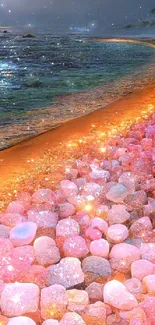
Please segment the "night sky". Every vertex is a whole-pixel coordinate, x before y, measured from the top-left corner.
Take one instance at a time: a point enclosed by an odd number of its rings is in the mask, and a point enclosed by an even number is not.
[[[92,32],[96,30],[101,31],[105,28],[136,22],[140,19],[144,19],[148,13],[155,5],[155,0],[2,0],[0,3],[0,25],[24,25],[49,24],[55,28],[53,29],[62,28],[66,31],[73,26],[84,26],[91,29]]]

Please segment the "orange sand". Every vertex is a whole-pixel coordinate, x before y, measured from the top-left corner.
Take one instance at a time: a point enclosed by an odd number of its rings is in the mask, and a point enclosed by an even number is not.
[[[119,134],[127,130],[132,123],[137,122],[142,118],[146,118],[154,110],[155,104],[155,84],[152,84],[146,88],[137,91],[101,109],[82,117],[67,122],[57,128],[47,132],[35,138],[23,142],[9,149],[0,152],[0,208],[2,208],[15,196],[19,189],[30,190],[40,187],[54,187],[63,176],[66,167],[70,166],[74,159],[85,153],[91,152],[95,156],[104,152],[103,146],[106,139],[116,134]],[[96,143],[96,150],[94,149]],[[95,108],[95,103],[93,103]]]

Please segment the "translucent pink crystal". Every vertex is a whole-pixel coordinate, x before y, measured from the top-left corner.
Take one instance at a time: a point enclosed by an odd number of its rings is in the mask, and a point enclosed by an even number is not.
[[[65,256],[69,256],[74,257],[81,258],[87,255],[89,251],[84,238],[80,236],[73,236],[75,237],[67,238],[64,242],[63,247],[63,251]]]
[[[89,299],[88,294],[86,291],[82,290],[72,289],[67,291],[68,301],[68,305],[67,310],[70,311],[79,313],[87,307],[89,303]]]
[[[30,244],[34,239],[36,234],[37,229],[37,225],[33,222],[24,222],[12,228],[10,232],[10,239],[14,246],[21,246]]]
[[[117,203],[121,203],[125,198],[128,194],[128,190],[127,189],[123,184],[118,183],[110,189],[109,192],[106,193],[106,198],[111,201]]]
[[[99,184],[99,185],[103,185],[104,184],[108,181],[110,177],[110,173],[109,172],[105,170],[101,170],[97,169],[98,170],[93,170],[89,175],[92,182],[94,181],[95,182]]]
[[[46,270],[45,267],[44,267],[40,265],[33,265],[28,268],[27,272],[24,273],[22,278],[22,282],[29,283],[33,283],[37,285],[41,288],[44,288],[45,286],[46,273],[45,270]]]
[[[66,290],[63,286],[56,284],[46,288],[42,289],[41,294],[41,303],[40,301],[41,309],[41,317],[46,320],[46,319],[53,318],[58,318],[62,317],[66,310],[67,305],[68,301],[68,298]]]
[[[59,325],[59,322],[57,320],[53,319],[49,319],[45,321],[41,324],[44,325]]]
[[[15,317],[9,320],[8,325],[36,325],[36,324],[31,318],[23,316],[19,316],[21,317]]]
[[[106,283],[103,290],[104,302],[118,309],[123,310],[130,310],[137,306],[138,305],[137,301],[134,296],[130,293],[122,283],[116,280],[113,280]]]
[[[84,187],[82,192],[85,197],[88,198],[86,197],[93,196],[91,197],[96,198],[101,194],[102,190],[101,186],[95,183],[87,183]]]
[[[57,225],[56,228],[56,236],[58,237],[62,237],[67,238],[71,236],[74,236],[79,235],[80,231],[80,228],[78,223],[74,220],[70,218],[65,219],[61,220],[60,220]]]
[[[44,236],[37,238],[34,243],[34,251],[35,257],[37,261],[40,265],[49,265],[56,264],[60,259],[60,255],[58,247],[56,245],[55,241],[51,238],[47,236]]]
[[[150,275],[154,273],[154,264],[147,260],[143,259],[139,260],[138,260],[132,263],[131,268],[131,273],[132,277],[134,277],[140,280],[140,281],[145,277],[148,275]]]
[[[131,193],[135,191],[135,186],[136,188],[135,183],[136,183],[135,179],[135,175],[133,173],[129,172],[125,172],[120,175],[122,176],[120,176],[118,181],[120,181],[118,182],[122,184],[129,190],[127,191]]]
[[[90,227],[89,226],[86,230],[85,234],[86,236],[87,237],[92,240],[94,240],[102,238],[102,232],[100,230]]]
[[[127,213],[126,206],[124,205],[119,204],[117,205],[113,205],[112,207],[108,213],[108,220],[110,224],[110,225],[115,224],[121,224],[129,220],[130,219],[130,215],[128,211]]]
[[[55,212],[46,210],[40,211],[38,211],[34,209],[28,211],[28,220],[37,224],[38,228],[47,228],[56,227],[56,225],[58,221],[58,214]]]
[[[55,206],[55,196],[53,191],[49,189],[40,189],[35,192],[34,193],[32,196],[32,200],[36,203],[50,203]]]
[[[129,279],[123,283],[129,292],[133,294],[134,295],[142,292],[142,285],[140,281],[140,280],[137,279],[137,278],[131,277],[133,278]]]
[[[78,193],[78,187],[75,185],[76,184],[68,180],[64,180],[62,181],[61,182],[61,188],[65,196],[65,197],[76,196]]]
[[[112,268],[116,269],[123,272],[129,270],[130,268],[131,263],[135,261],[140,259],[140,250],[136,247],[132,245],[124,243],[120,243],[113,246],[110,253],[110,261]]]
[[[127,227],[121,224],[115,224],[111,226],[110,226],[107,231],[107,240],[112,243],[116,243],[115,244],[123,242],[129,235],[129,232]]]
[[[128,195],[124,200],[125,203],[132,206],[133,207],[139,209],[137,208],[142,208],[145,203],[146,205],[147,201],[147,196],[145,192],[146,191],[140,190]]]
[[[39,287],[34,284],[24,283],[14,283],[10,284],[6,284],[2,293],[1,298],[1,308],[3,315],[10,317],[23,315],[27,313],[32,313],[37,311],[38,310],[39,298]]]
[[[11,201],[6,210],[7,213],[11,213],[13,214],[15,213],[23,215],[25,209],[23,205],[18,201]]]
[[[4,213],[1,217],[1,224],[2,222],[5,226],[12,227],[13,227],[23,222],[24,220],[25,222],[25,219],[21,214],[17,213],[13,212],[15,213]]]
[[[94,324],[98,324],[98,320],[99,321],[99,325],[102,319],[103,325],[106,318],[106,306],[103,302],[99,301],[95,302],[94,304],[90,304],[87,306],[82,314],[83,315],[87,317],[85,318],[89,317],[96,323]]]
[[[10,236],[10,228],[4,225],[0,225],[0,238],[7,238],[7,240]]]
[[[147,318],[147,320],[151,323],[146,324],[149,325],[151,325],[149,324],[154,325],[155,323],[155,297],[146,297],[142,303],[141,302],[141,306],[146,314]]]
[[[90,243],[90,247],[89,248],[92,255],[107,258],[109,254],[109,248],[110,250],[109,244],[107,240],[100,238],[102,239],[95,240]]]
[[[61,325],[86,325],[84,321],[81,316],[74,312],[69,312],[65,314],[59,323]]]
[[[84,280],[84,275],[81,268],[81,263],[77,258],[73,257],[68,257],[61,259],[60,263],[56,264],[58,265],[51,266],[47,269],[47,273],[46,284],[48,285],[59,284],[65,287],[66,288],[70,288],[74,286],[83,282]]]

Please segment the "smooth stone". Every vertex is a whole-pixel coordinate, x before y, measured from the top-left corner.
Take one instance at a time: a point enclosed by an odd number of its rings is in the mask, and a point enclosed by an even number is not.
[[[90,223],[90,227],[93,228],[97,229],[103,233],[106,234],[106,233],[108,229],[108,223],[106,221],[99,217],[96,217],[92,219]]]
[[[115,224],[113,225],[112,225],[108,228],[107,233],[107,240],[110,242],[115,244],[123,242],[129,235],[129,233],[128,229],[125,225],[121,224]]]
[[[130,215],[128,211],[126,210],[126,206],[121,204],[117,204],[119,205],[113,205],[111,209],[109,210],[108,215],[108,221],[110,225],[115,224],[120,224],[124,223],[129,220],[130,220]]]
[[[134,295],[142,292],[142,285],[140,280],[136,278],[132,277],[132,278],[127,280],[123,283],[129,292],[133,294]]]
[[[34,242],[33,248],[34,246],[34,251],[35,257],[37,261],[40,265],[49,265],[56,264],[60,259],[60,253],[58,248],[56,245],[55,241],[51,238],[47,236],[44,236],[37,238]]]
[[[79,223],[74,220],[70,218],[68,218],[66,219],[60,220],[57,225],[56,228],[56,236],[58,237],[62,237],[67,238],[71,236],[74,236],[79,235],[80,231]]]
[[[93,304],[89,304],[85,309],[82,314],[83,317],[87,320],[87,319],[89,320],[89,324],[98,324],[99,321],[99,325],[101,324],[105,325],[104,321],[106,320],[106,306],[103,302],[99,301],[98,301]],[[102,320],[102,323],[101,322]]]
[[[140,250],[136,247],[132,245],[124,243],[120,243],[113,246],[109,255],[110,259],[110,263],[112,268],[120,271],[121,272],[129,271],[131,263],[132,263],[135,261],[140,259]]]
[[[86,244],[86,243],[85,239],[81,236],[76,236],[69,238],[65,239],[63,246],[63,251],[65,256],[67,256],[81,258],[85,256],[89,253],[89,250]]]
[[[10,239],[14,246],[21,246],[30,244],[34,239],[36,234],[37,229],[37,225],[33,222],[24,222],[12,228],[10,232]]]
[[[105,259],[101,257],[95,256],[88,256],[90,257],[86,257],[82,262],[82,269],[84,273],[91,273],[97,276],[105,278],[109,277],[111,274],[111,268],[109,262]]]
[[[141,282],[143,279],[143,278],[154,273],[154,264],[149,261],[144,259],[139,259],[141,260],[138,260],[132,263],[131,268],[131,273],[132,277],[139,279]]]
[[[108,241],[102,238],[101,239],[95,240],[90,243],[90,245],[89,249],[91,254],[95,256],[99,256],[104,258],[108,258],[109,253],[109,249],[110,249]]]
[[[39,288],[37,285],[28,283],[13,283],[11,284],[6,284],[2,293],[1,298],[1,308],[3,315],[10,317],[23,315],[27,313],[34,313],[38,310],[39,304]]]
[[[37,224],[38,228],[55,228],[57,224],[58,220],[58,214],[55,212],[46,210],[40,211],[38,211],[34,209],[35,210],[29,210],[28,213],[28,220]]]
[[[122,184],[118,183],[110,189],[109,192],[106,193],[106,198],[110,201],[114,202],[115,203],[119,203],[123,202],[123,201],[126,197],[128,194],[128,189]]]
[[[8,321],[8,325],[36,325],[36,324],[31,318],[23,316],[19,316],[21,317],[15,317],[11,319]]]
[[[129,193],[131,193],[135,191],[136,184],[135,179],[135,175],[133,173],[129,172],[123,172],[120,177],[119,176],[118,182],[122,184],[128,189]]]
[[[75,183],[72,182],[68,180],[64,180],[62,181],[61,182],[61,188],[65,196],[65,197],[76,196],[78,193],[78,188]]]
[[[91,282],[93,283],[89,284],[89,286],[85,289],[88,294],[90,302],[94,303],[95,302],[99,301],[103,301],[103,284],[102,284],[95,282]]]
[[[143,260],[144,259],[151,261],[149,262],[155,263],[155,243],[142,243],[140,248],[140,252]]]
[[[63,286],[56,284],[46,288],[42,289],[41,292],[41,299],[40,303],[41,309],[41,317],[45,320],[50,318],[50,317],[58,319],[62,317],[66,311],[67,304],[68,302],[68,298],[66,290]]]
[[[49,286],[55,284],[59,284],[65,287],[65,288],[69,288],[73,287],[78,284],[80,284],[84,282],[84,274],[81,268],[81,263],[77,258],[73,257],[67,257],[62,259],[61,259],[60,263],[57,264],[53,266],[50,266],[47,270],[47,275],[46,282],[47,286]]]
[[[126,288],[122,283],[116,280],[113,280],[106,283],[103,290],[104,302],[118,309],[123,310],[130,310],[137,306],[138,304],[136,299]]]
[[[89,240],[94,240],[101,239],[102,237],[102,232],[99,230],[94,228],[88,227],[86,230],[85,234],[87,238],[91,239]]]
[[[59,323],[59,325],[86,325],[84,321],[81,316],[74,312],[69,312],[65,314]]]
[[[58,213],[60,218],[67,218],[71,216],[75,213],[75,208],[73,204],[66,202],[67,203],[63,203],[58,205],[59,209]]]
[[[67,309],[68,311],[80,313],[82,311],[87,307],[89,303],[89,299],[88,294],[86,291],[82,290],[73,289],[71,290],[67,290],[68,301],[68,305]]]
[[[59,322],[57,320],[53,319],[48,319],[41,324],[43,325],[59,325]]]
[[[144,277],[142,282],[143,286],[147,291],[149,294],[153,296],[154,294],[155,296],[155,274],[151,274],[153,275],[149,275],[145,277]]]

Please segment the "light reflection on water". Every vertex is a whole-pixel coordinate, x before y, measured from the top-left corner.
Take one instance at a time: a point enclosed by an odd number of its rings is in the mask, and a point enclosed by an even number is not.
[[[144,44],[139,44],[112,42],[91,42],[76,35],[64,36],[52,36],[49,32],[38,34],[36,38],[32,39],[23,38],[15,32],[0,36],[0,141],[0,148],[4,148],[22,140],[27,137],[36,135],[51,128],[67,119],[82,115],[101,107],[136,88],[141,87],[150,82],[154,81],[155,71],[154,65],[155,61],[154,49],[149,47]]]

